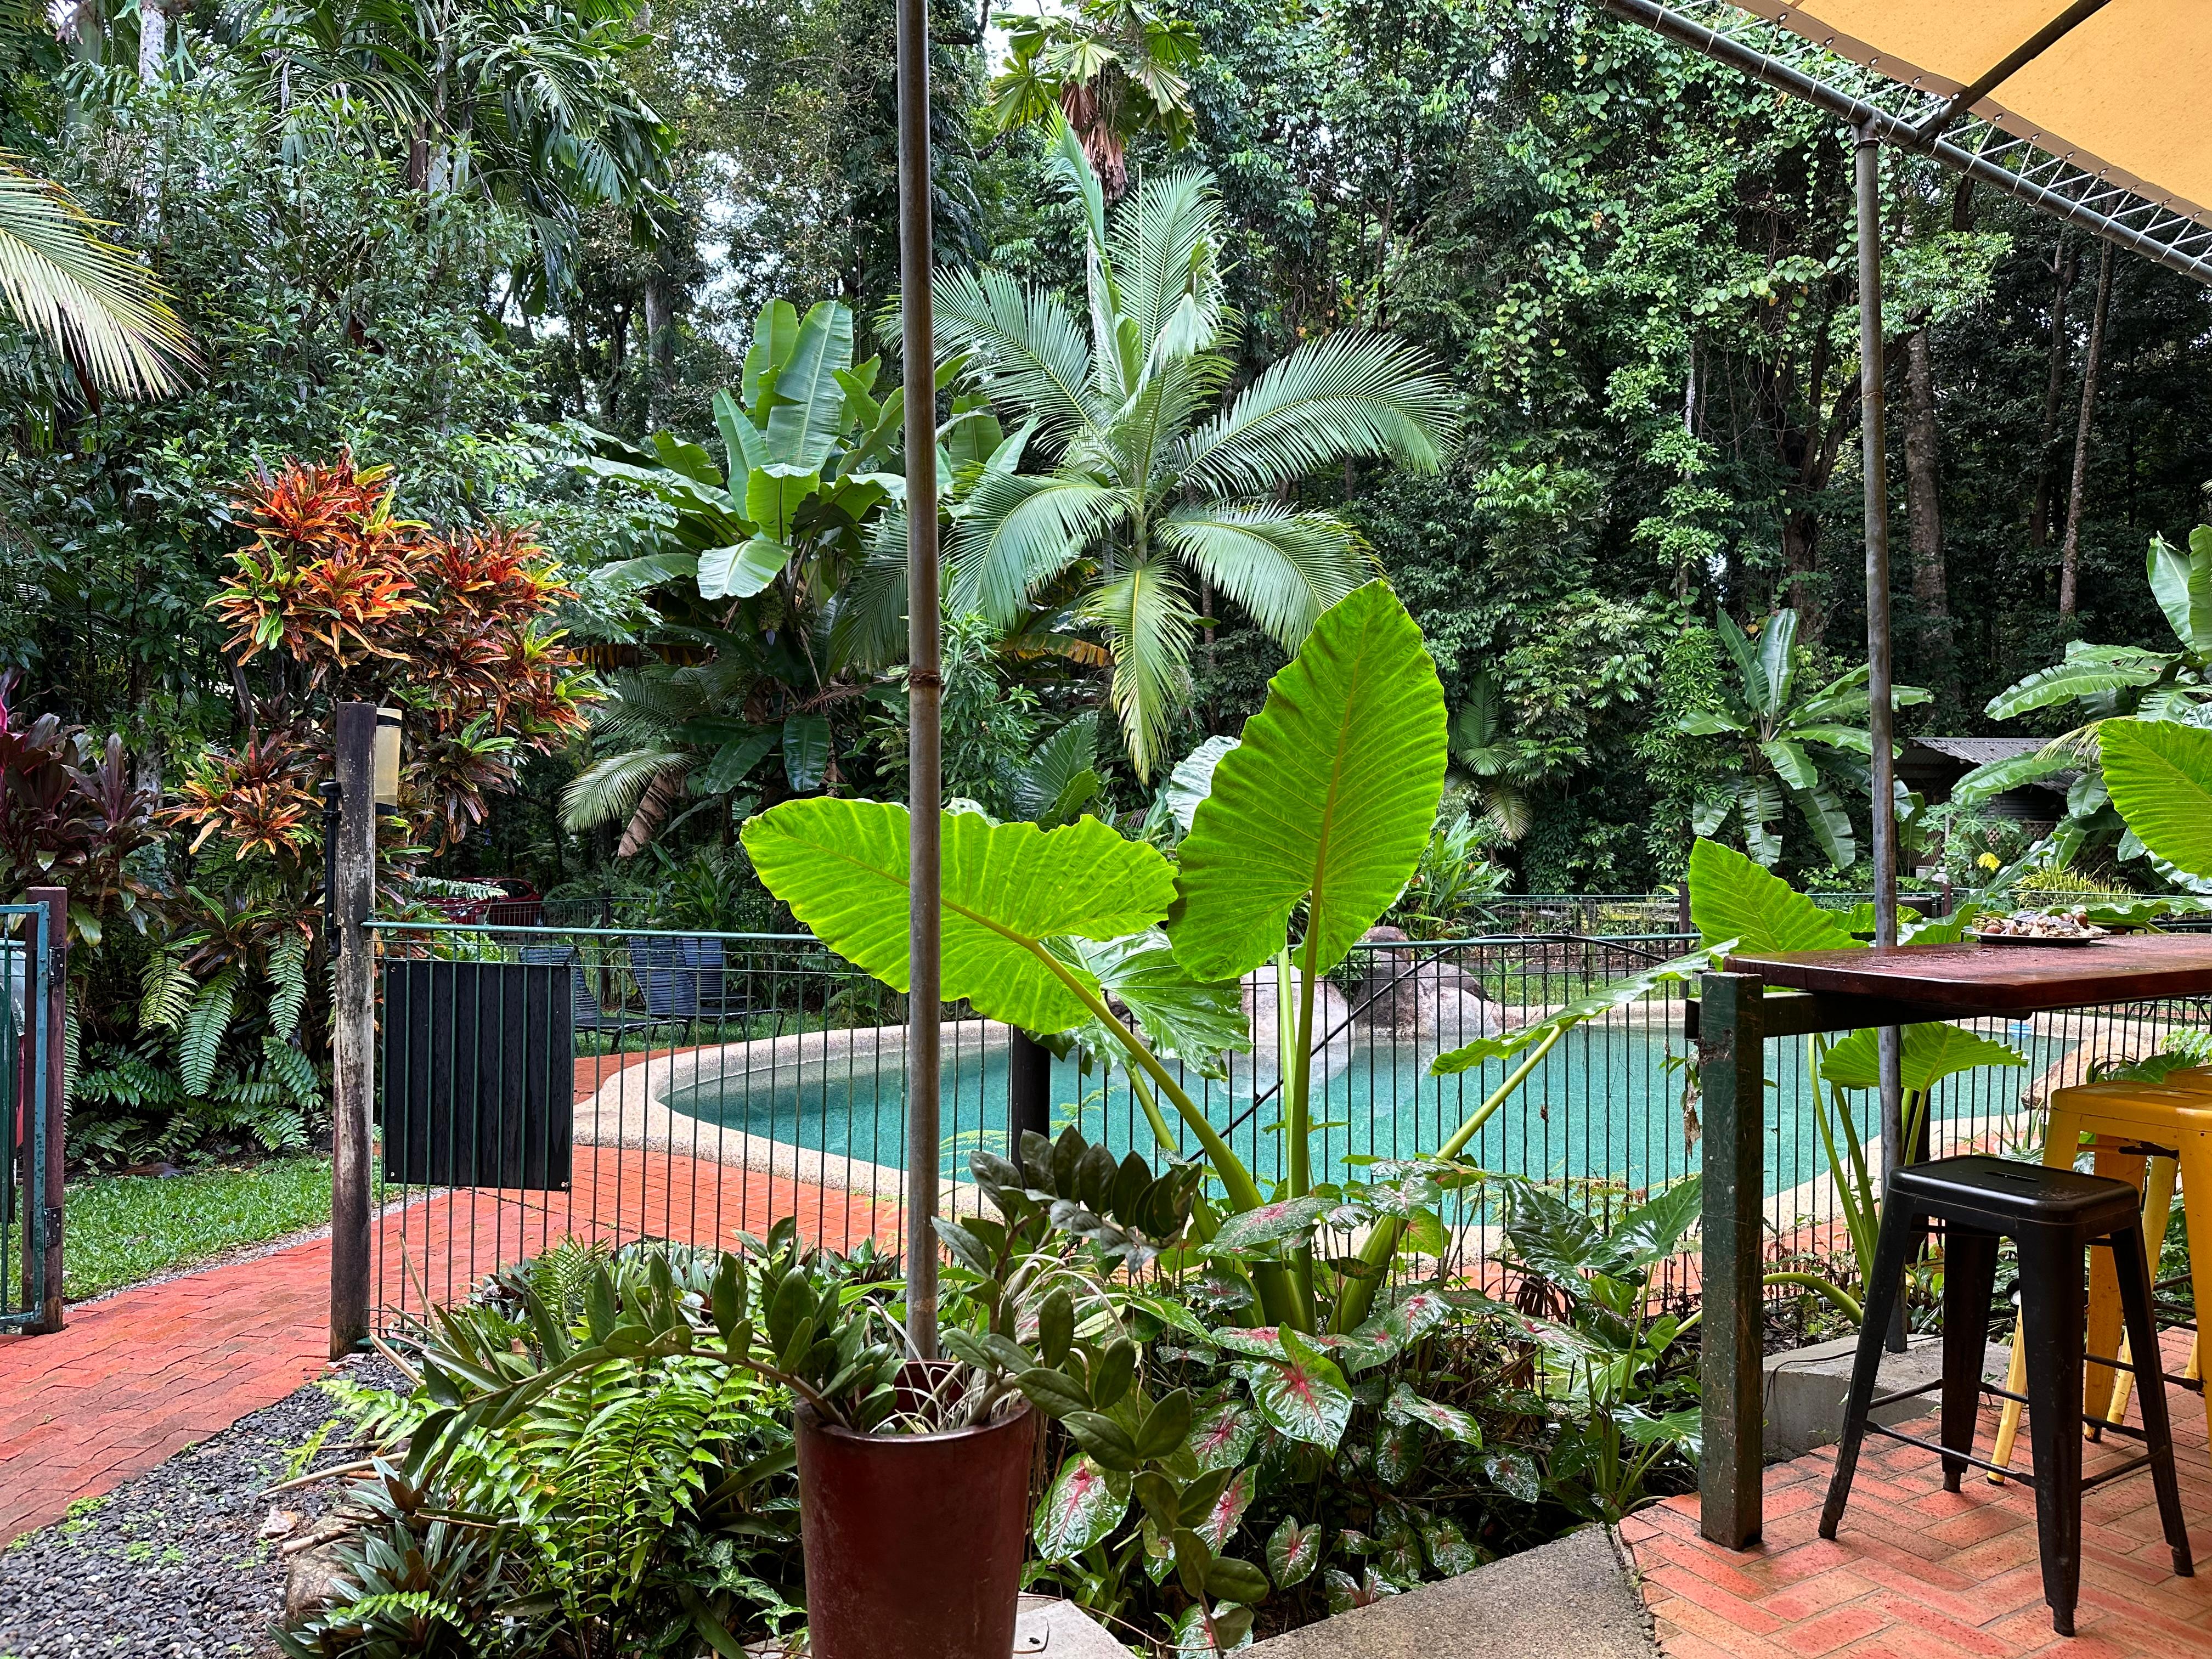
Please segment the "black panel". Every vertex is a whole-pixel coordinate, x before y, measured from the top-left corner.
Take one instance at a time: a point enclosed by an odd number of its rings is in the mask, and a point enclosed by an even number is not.
[[[380,1076],[386,1181],[411,1185],[564,1191],[570,1186],[574,1063],[573,1012],[566,965],[410,959],[383,963],[383,1039]]]

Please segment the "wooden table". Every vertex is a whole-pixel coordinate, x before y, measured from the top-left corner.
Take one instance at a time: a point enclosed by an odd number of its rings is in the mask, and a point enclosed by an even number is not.
[[[1915,945],[1727,957],[1723,971],[1704,974],[1686,1011],[1685,1035],[1698,1042],[1704,1119],[1701,1531],[1707,1539],[1736,1549],[1757,1541],[1763,1521],[1763,1243],[1766,1039],[1990,1016],[2010,1017],[2112,1003],[2212,995],[2212,935],[2163,934],[2112,938],[2087,946]]]

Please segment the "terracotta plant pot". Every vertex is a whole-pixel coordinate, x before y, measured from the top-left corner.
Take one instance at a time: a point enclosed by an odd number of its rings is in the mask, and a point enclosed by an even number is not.
[[[1013,1644],[1027,1530],[1029,1478],[1037,1431],[1036,1413],[1024,1402],[1014,1416],[986,1426],[927,1435],[859,1435],[824,1424],[802,1403],[795,1414],[811,1659],[1010,1659]]]

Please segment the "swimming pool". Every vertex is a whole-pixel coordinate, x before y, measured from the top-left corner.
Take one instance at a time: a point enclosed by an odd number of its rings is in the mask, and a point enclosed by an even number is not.
[[[1540,1179],[1598,1179],[1641,1188],[1698,1168],[1693,1117],[1685,1115],[1687,1043],[1650,1024],[1605,1024],[1571,1030],[1476,1139],[1468,1155],[1487,1170]],[[832,1159],[896,1170],[904,1166],[903,1069],[896,1042],[842,1045],[826,1041],[811,1059],[803,1045],[776,1066],[700,1066],[696,1080],[668,1091],[665,1103],[672,1112],[750,1137],[804,1147]],[[1407,1042],[1359,1040],[1339,1055],[1340,1069],[1316,1087],[1316,1179],[1359,1178],[1352,1156],[1408,1157],[1436,1147],[1505,1077],[1505,1064],[1441,1079],[1427,1074],[1431,1049]],[[1003,1031],[971,1026],[944,1054],[941,1173],[963,1180],[969,1151],[1006,1146],[1007,1060]],[[1812,1113],[1803,1043],[1771,1044],[1767,1195],[1812,1182],[1828,1167]],[[1072,1060],[1054,1061],[1051,1083],[1055,1122],[1073,1121],[1115,1152],[1156,1152],[1156,1144],[1120,1068],[1082,1073]],[[1934,1106],[1937,1122],[2016,1111],[2023,1091],[2075,1046],[2072,1036],[1993,1024],[1988,1034],[2004,1037],[2028,1057],[2026,1068],[1984,1068],[1946,1080]],[[1237,1090],[1186,1073],[1185,1085],[1265,1186],[1282,1175],[1276,1097],[1254,1101],[1249,1079]],[[1873,1114],[1870,1096],[1855,1096],[1863,1133]]]

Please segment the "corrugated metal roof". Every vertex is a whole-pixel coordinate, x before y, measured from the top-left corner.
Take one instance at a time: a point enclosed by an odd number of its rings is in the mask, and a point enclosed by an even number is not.
[[[1978,766],[2030,753],[2042,748],[2045,739],[2027,737],[1954,737],[1937,736],[1908,738],[1910,744],[1931,750],[1948,757]]]

